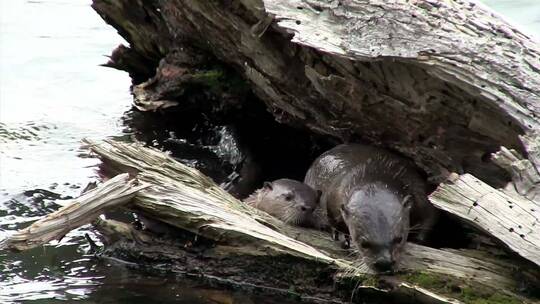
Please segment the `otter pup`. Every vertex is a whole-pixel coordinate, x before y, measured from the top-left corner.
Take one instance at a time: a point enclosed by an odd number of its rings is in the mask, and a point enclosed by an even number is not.
[[[411,215],[413,224],[419,224],[418,239],[422,240],[435,221],[436,210],[427,200],[425,184],[410,162],[403,158],[385,150],[360,144],[342,144],[324,153],[316,159],[307,172],[304,183],[323,192],[320,201],[321,210],[327,215],[328,224],[338,231],[349,235],[352,242],[358,249],[367,265],[378,272],[391,272],[395,270],[410,230],[409,221]]]
[[[256,191],[243,201],[256,208],[266,212],[280,219],[286,223],[293,225],[308,227],[318,227],[317,222],[313,213],[317,206],[320,193],[312,188],[301,182],[289,179],[279,179],[272,182],[265,182],[263,188]]]

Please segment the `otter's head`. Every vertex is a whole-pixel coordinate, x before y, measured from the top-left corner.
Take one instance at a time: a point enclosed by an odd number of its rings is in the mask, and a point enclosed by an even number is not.
[[[289,179],[279,179],[279,180],[264,183],[264,188],[267,192],[267,198],[280,202],[283,209],[279,218],[285,222],[290,224],[301,225],[306,225],[312,222],[313,211],[317,208],[321,191],[316,191],[309,186],[301,182]]]
[[[364,260],[369,267],[378,272],[391,272],[395,271],[408,235],[409,225],[409,213],[412,201],[410,196],[402,196],[393,192],[384,185],[370,185],[360,189],[352,191],[348,201],[341,206],[341,214],[349,230],[352,242],[358,249]]]

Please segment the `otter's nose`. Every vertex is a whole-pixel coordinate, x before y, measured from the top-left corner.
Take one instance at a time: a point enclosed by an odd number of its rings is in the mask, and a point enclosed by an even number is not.
[[[313,208],[312,207],[304,206],[304,205],[300,207],[301,211],[306,212],[312,212],[313,210]]]
[[[388,259],[379,259],[374,263],[374,267],[376,271],[381,272],[392,272],[394,269],[395,263],[396,262]]]

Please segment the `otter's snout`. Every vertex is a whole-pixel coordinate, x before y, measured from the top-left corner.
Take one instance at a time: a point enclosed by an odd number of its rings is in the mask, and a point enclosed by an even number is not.
[[[395,264],[396,264],[394,260],[382,258],[380,258],[376,260],[374,264],[374,267],[377,272],[393,272],[394,270]]]

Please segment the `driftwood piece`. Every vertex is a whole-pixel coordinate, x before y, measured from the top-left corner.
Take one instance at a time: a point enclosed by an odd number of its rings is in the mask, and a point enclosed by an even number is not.
[[[508,273],[510,265],[505,263],[499,264],[493,261],[486,261],[483,255],[467,258],[465,252],[440,251],[434,250],[424,256],[423,264],[429,265],[433,272],[451,268],[457,271],[451,276],[411,272],[393,277],[370,278],[351,273],[343,273],[331,265],[310,262],[306,259],[295,259],[285,254],[274,256],[245,244],[241,247],[216,244],[208,245],[202,236],[171,240],[156,237],[135,229],[129,225],[110,220],[98,222],[97,227],[101,233],[111,239],[120,239],[124,241],[111,244],[105,252],[113,257],[120,257],[150,269],[156,268],[199,280],[203,279],[212,284],[276,296],[277,295],[313,303],[344,303],[370,301],[377,303],[462,303],[449,296],[441,296],[439,292],[446,293],[451,289],[465,293],[470,292],[470,288],[474,288],[473,296],[464,300],[465,303],[476,300],[489,301],[492,297],[495,303],[509,303],[534,302],[533,299],[514,298],[495,292],[491,289],[483,289],[484,284],[477,284],[477,280],[505,288],[513,285],[512,281],[499,274]],[[425,252],[425,247],[411,245],[407,258],[411,255]],[[521,273],[520,280],[537,280],[532,273]],[[344,287],[347,283],[352,276],[352,286]],[[474,281],[470,285],[462,284],[470,279]],[[427,288],[420,287],[426,283],[431,285]],[[378,283],[385,287],[374,288]],[[417,269],[425,267],[422,265],[416,265]],[[467,253],[474,255],[473,251]]]
[[[208,178],[196,170],[182,165],[161,152],[135,144],[128,144],[111,141],[101,143],[87,142],[89,147],[101,157],[106,168],[114,168],[112,175],[122,171],[137,174],[138,179],[153,186],[138,192],[131,206],[132,210],[190,232],[215,243],[221,257],[242,256],[242,265],[247,269],[257,268],[268,257],[294,258],[296,263],[305,263],[304,268],[309,270],[313,263],[335,274],[333,279],[346,278],[362,281],[360,289],[366,292],[380,285],[365,279],[370,272],[330,239],[329,235],[315,231],[288,226],[273,218],[238,201],[218,187]],[[508,273],[508,269],[519,269],[479,251],[469,250],[439,250],[409,243],[402,267],[405,272],[389,279],[395,289],[390,294],[397,294],[401,297],[409,293],[420,294],[434,303],[437,296],[441,299],[460,298],[445,286],[442,290],[429,286],[422,286],[417,277],[425,276],[429,281],[444,285],[441,281],[467,288],[473,285],[478,289],[493,288],[503,290],[505,294],[515,296],[524,276],[529,278],[531,284],[538,284],[537,269],[520,272],[521,279],[515,280]],[[156,249],[148,244],[132,247],[138,257],[155,254]],[[208,276],[233,275],[213,268],[219,266],[219,261],[214,261],[215,265],[197,270]],[[311,283],[303,284],[297,283],[300,290],[315,292]],[[291,271],[290,275],[300,280],[305,273]],[[236,267],[237,272],[234,276],[239,279],[249,281]],[[191,257],[194,266],[201,267],[199,258]],[[184,272],[196,271],[188,266],[180,265]],[[268,272],[267,285],[271,280],[272,274]],[[174,262],[183,261],[185,257]]]
[[[540,207],[532,201],[525,198],[511,197],[491,187],[469,174],[460,176],[454,175],[448,182],[441,184],[437,190],[430,195],[430,201],[438,208],[456,215],[467,223],[479,229],[495,238],[513,251],[540,267]]]
[[[20,251],[27,250],[44,244],[52,240],[60,239],[70,231],[83,225],[91,223],[94,219],[104,212],[126,204],[133,198],[138,191],[147,187],[144,185],[137,185],[136,181],[129,179],[129,174],[120,174],[84,194],[58,210],[35,222],[28,227],[18,231],[2,241],[0,248]]]
[[[475,1],[448,2],[444,1],[345,1],[341,3],[318,1],[276,0],[264,0],[265,11],[275,16],[278,26],[295,34],[292,41],[328,53],[360,61],[383,60],[387,58],[417,66],[436,78],[445,80],[446,85],[455,85],[463,89],[468,96],[480,98],[488,107],[498,107],[515,120],[523,130],[534,130],[540,128],[539,121],[530,115],[540,112],[540,80],[537,76],[540,69],[540,48],[531,38],[511,26],[489,10]],[[389,70],[399,70],[397,65]]]

